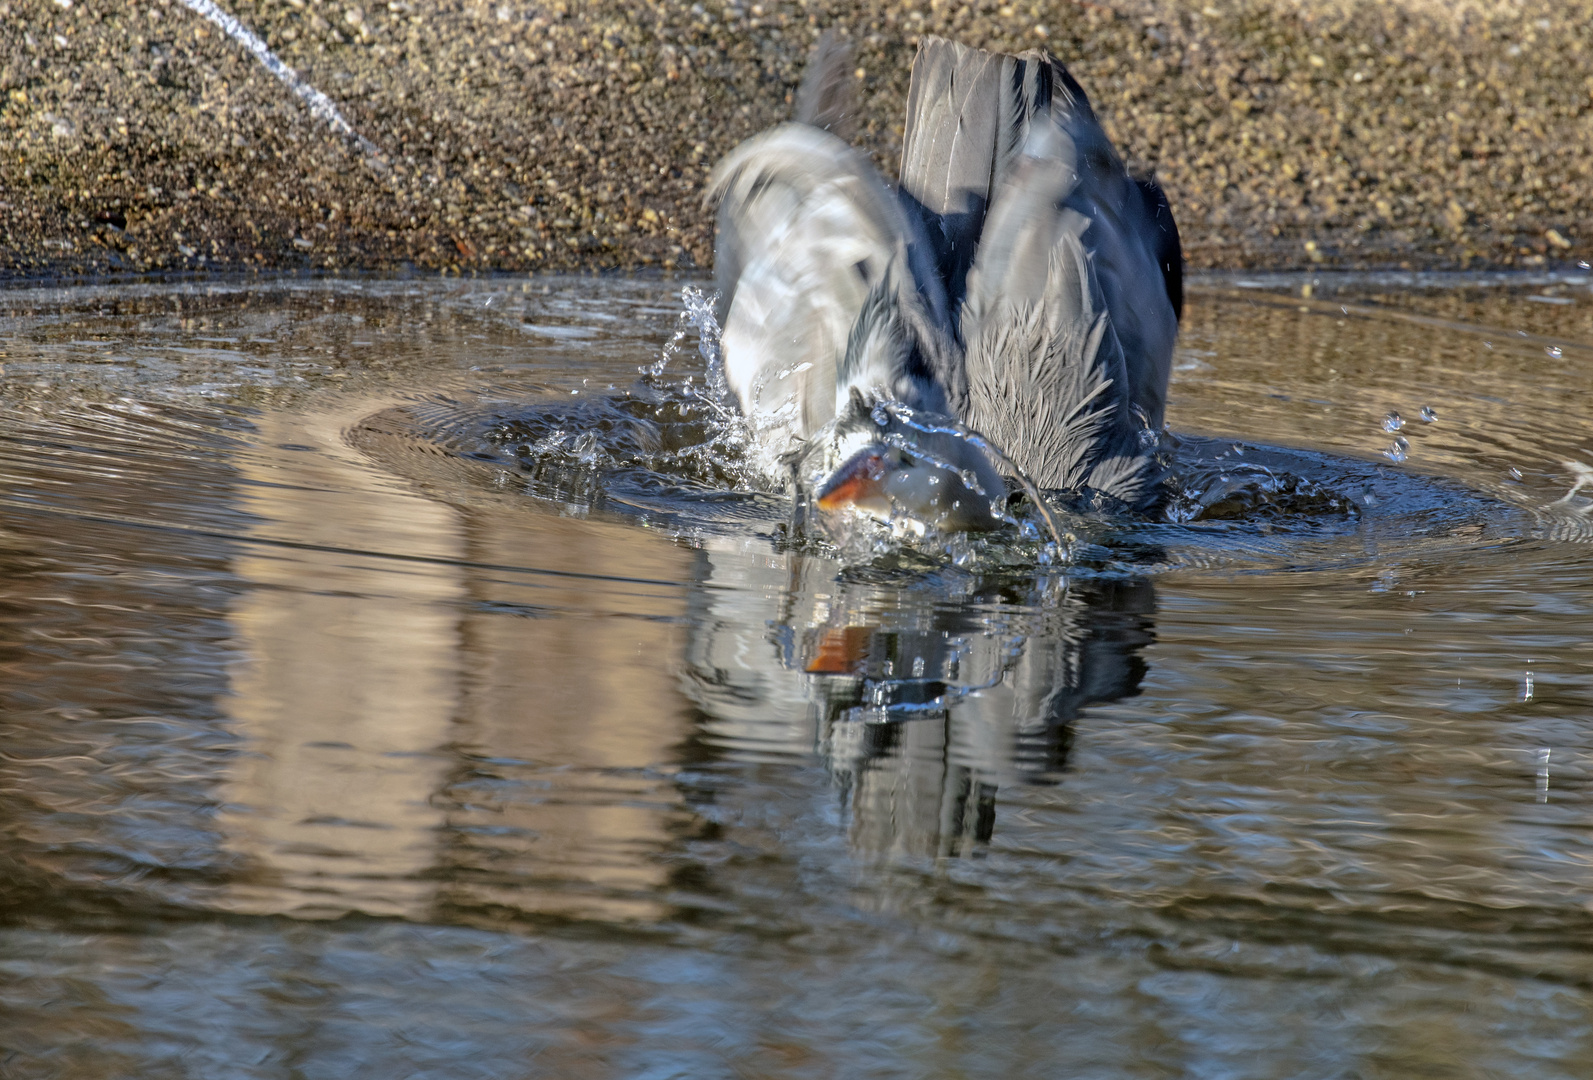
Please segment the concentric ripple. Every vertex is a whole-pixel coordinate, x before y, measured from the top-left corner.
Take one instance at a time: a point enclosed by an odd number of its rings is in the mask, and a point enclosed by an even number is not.
[[[1168,437],[1169,497],[1157,514],[1136,519],[1056,513],[1076,539],[1071,561],[1081,570],[1151,573],[1178,568],[1297,570],[1403,559],[1407,555],[1492,547],[1524,539],[1586,539],[1591,523],[1573,504],[1525,506],[1448,477],[1424,475],[1407,466],[1320,451],[1190,435]],[[510,396],[499,386],[477,398],[433,398],[387,410],[362,422],[350,438],[392,471],[414,477],[444,498],[471,490],[513,491],[536,503],[645,521],[685,532],[770,534],[782,530],[792,511],[785,493],[764,491],[744,458],[745,431],[691,384],[644,378],[627,391],[559,396],[533,392]],[[990,537],[948,539],[942,550],[954,557],[976,547],[984,563],[1017,568],[1037,555],[1032,533],[1009,529]],[[439,453],[454,466],[444,479]]]

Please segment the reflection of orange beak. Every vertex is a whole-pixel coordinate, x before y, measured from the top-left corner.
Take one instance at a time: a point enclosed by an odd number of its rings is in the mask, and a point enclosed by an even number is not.
[[[817,496],[816,505],[825,512],[831,512],[881,494],[882,490],[881,482],[889,471],[885,461],[879,454],[861,454],[847,463],[831,477]]]
[[[822,630],[811,648],[812,655],[805,666],[805,671],[812,674],[849,675],[857,673],[868,654],[874,628],[867,626],[848,626],[840,628],[830,627]]]

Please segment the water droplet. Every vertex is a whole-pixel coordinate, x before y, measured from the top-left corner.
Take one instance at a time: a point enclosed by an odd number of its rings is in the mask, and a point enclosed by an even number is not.
[[[1492,351],[1493,348],[1493,343],[1490,341],[1484,341],[1484,346]]]
[[[1591,265],[1585,260],[1578,260],[1577,266],[1581,269],[1586,270],[1593,269],[1593,265]]]
[[[1425,406],[1421,409],[1420,416],[1421,420],[1427,423],[1434,423],[1439,416],[1431,406]]]
[[[1533,700],[1535,693],[1535,687],[1533,673],[1529,671],[1525,673],[1521,701],[1528,702]]]
[[[1401,416],[1396,412],[1390,412],[1385,417],[1383,423],[1383,430],[1390,433],[1399,431],[1404,426],[1405,422]]]
[[[1408,458],[1409,445],[1408,441],[1402,437],[1395,439],[1389,448],[1382,453],[1395,463],[1403,462]]]
[[[1562,357],[1562,349],[1558,346],[1549,346],[1545,348],[1546,354],[1552,358],[1556,358],[1557,359]]]
[[[1523,478],[1523,473],[1517,467],[1511,467],[1508,471],[1510,477],[1514,480],[1520,482]]]

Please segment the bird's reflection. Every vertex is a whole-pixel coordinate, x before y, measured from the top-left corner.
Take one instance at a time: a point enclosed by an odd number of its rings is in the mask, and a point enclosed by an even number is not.
[[[816,752],[828,765],[847,811],[852,844],[862,854],[952,856],[976,851],[996,828],[996,794],[1003,785],[1054,782],[1067,765],[1074,721],[1085,706],[1135,695],[1147,668],[1141,650],[1153,640],[1154,589],[1148,580],[1066,577],[885,580],[857,575],[823,559],[792,555],[786,564],[730,550],[702,553],[685,666],[686,692],[702,709],[703,743],[739,760],[776,760]]]

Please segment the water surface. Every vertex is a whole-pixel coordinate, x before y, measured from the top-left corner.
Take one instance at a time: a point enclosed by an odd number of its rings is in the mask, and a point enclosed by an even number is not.
[[[718,441],[689,332],[657,375],[639,377],[680,328],[679,285],[655,280],[285,281],[10,290],[0,303],[0,1073],[21,1077],[1588,1076],[1593,998],[1593,554],[1588,527],[1593,296],[1586,279],[1325,277],[1205,280],[1192,289],[1170,401],[1183,492],[1168,521],[1077,520],[1073,563],[1036,566],[1033,544],[847,561],[786,534],[790,511],[776,495],[736,488],[734,440]]]

